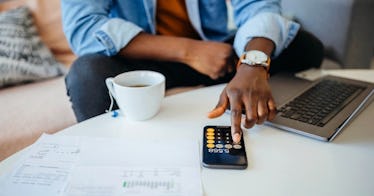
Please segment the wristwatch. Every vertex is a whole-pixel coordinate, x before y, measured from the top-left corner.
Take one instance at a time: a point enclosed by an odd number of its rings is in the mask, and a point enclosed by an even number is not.
[[[241,64],[245,64],[249,66],[256,67],[264,67],[267,72],[269,72],[270,66],[270,61],[271,61],[270,57],[263,52],[258,50],[249,50],[251,51],[244,52],[241,56],[238,62],[237,67],[238,68]]]

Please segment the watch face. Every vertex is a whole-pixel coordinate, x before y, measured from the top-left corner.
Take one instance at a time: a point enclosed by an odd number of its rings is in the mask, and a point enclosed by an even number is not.
[[[248,52],[247,52],[245,60],[246,59],[250,61],[253,62],[260,64],[266,62],[268,58],[266,54],[261,51],[256,50],[252,50]]]

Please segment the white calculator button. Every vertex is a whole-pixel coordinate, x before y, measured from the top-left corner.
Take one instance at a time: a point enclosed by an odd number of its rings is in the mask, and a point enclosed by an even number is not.
[[[233,146],[230,144],[226,144],[225,147],[227,149],[231,149]]]
[[[223,148],[223,144],[216,144],[216,146],[215,144],[216,148]]]
[[[242,146],[238,144],[234,144],[233,147],[235,149],[241,149],[242,147]]]

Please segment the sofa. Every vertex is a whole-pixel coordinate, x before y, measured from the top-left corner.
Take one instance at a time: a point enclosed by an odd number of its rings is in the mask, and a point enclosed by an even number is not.
[[[326,58],[338,63],[343,68],[369,68],[374,55],[374,39],[372,38],[374,34],[374,0],[314,0],[310,1],[292,0],[282,0],[283,14],[293,18],[301,24],[303,28],[311,32],[319,38],[324,43]]]
[[[65,89],[64,76],[58,77],[37,82],[19,85],[0,89],[0,161],[14,153],[31,144],[43,133],[54,133],[76,123],[74,115]],[[354,9],[372,10],[373,3],[366,5],[368,1],[340,0],[319,0],[313,1],[283,0],[282,5],[284,6],[285,14],[298,20],[306,30],[311,31],[321,39],[327,47],[326,57],[332,59],[332,64],[344,67],[365,67],[368,59],[368,48],[372,51],[374,39],[370,39],[368,35],[373,35],[372,23],[373,15],[369,12],[364,12],[371,15],[370,20],[361,21],[362,13]],[[49,48],[57,60],[69,68],[76,57],[71,51],[62,31],[60,4],[60,0],[0,0],[0,12],[23,5],[28,6],[32,11],[34,20],[42,40]],[[167,95],[189,90],[190,88],[167,90]],[[340,30],[331,34],[331,26],[335,27]],[[339,8],[339,12],[334,12],[335,6]],[[366,36],[356,38],[357,34]],[[328,26],[328,28],[321,28],[321,26]],[[362,33],[360,28],[365,29]]]

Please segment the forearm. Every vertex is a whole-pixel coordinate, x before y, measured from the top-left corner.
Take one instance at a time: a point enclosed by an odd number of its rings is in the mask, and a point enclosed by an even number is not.
[[[259,50],[263,52],[269,56],[269,58],[272,54],[274,50],[275,46],[274,42],[269,39],[261,37],[255,37],[248,42],[246,46],[245,51],[254,50]]]
[[[191,39],[186,38],[165,36],[153,35],[145,33],[140,33],[127,45],[122,49],[120,50],[119,54],[127,58],[134,59],[159,60],[157,61],[170,61],[177,62],[186,63],[186,59],[188,55],[188,46],[193,43],[190,43],[196,41]]]

